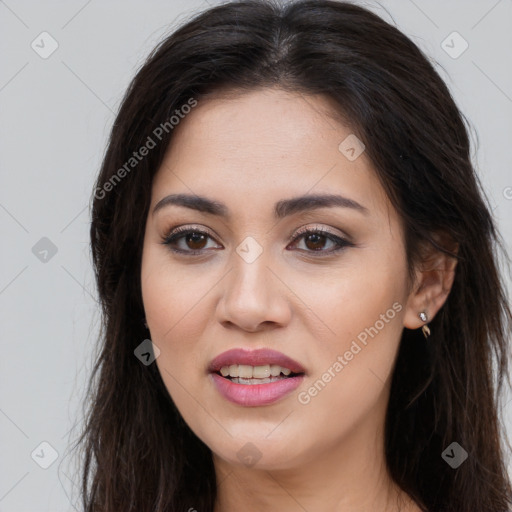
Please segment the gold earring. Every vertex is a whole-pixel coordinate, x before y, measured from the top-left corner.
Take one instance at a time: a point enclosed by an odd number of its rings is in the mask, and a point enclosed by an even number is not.
[[[422,331],[425,338],[427,338],[429,335],[430,337],[431,332],[428,326],[426,324],[422,326]],[[428,317],[425,311],[419,313],[419,315],[420,319],[424,322],[428,322]]]

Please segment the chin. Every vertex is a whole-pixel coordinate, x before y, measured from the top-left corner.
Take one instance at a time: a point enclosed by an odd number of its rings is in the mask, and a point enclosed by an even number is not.
[[[261,436],[254,436],[247,435],[235,437],[228,445],[219,446],[217,442],[209,445],[215,457],[219,458],[233,465],[249,469],[270,471],[285,470],[305,464],[307,458],[304,452],[297,448],[297,444],[292,437],[282,438],[271,440]]]

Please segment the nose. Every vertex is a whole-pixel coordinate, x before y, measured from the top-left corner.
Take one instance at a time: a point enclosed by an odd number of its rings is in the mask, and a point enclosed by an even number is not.
[[[277,272],[269,267],[267,259],[261,255],[257,260],[250,263],[246,262],[235,253],[233,259],[233,268],[222,282],[222,295],[217,307],[217,319],[224,327],[229,328],[237,327],[247,332],[256,332],[284,326],[290,322],[291,316],[291,304],[288,298],[286,286],[279,277]]]

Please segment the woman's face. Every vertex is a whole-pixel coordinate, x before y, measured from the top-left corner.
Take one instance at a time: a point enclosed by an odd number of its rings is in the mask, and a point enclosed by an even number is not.
[[[407,309],[408,287],[405,250],[399,217],[386,196],[366,156],[349,129],[335,122],[326,112],[335,108],[325,97],[294,94],[274,89],[262,89],[231,98],[218,98],[200,102],[177,126],[163,163],[155,177],[144,242],[141,278],[144,307],[153,343],[161,350],[156,363],[171,397],[188,425],[213,451],[217,460],[247,466],[257,463],[262,469],[283,469],[309,463],[332,451],[375,447],[382,432],[393,366]],[[178,227],[195,233],[180,232],[168,246],[161,242]],[[187,201],[160,203],[167,195],[186,195]],[[318,204],[313,196],[339,196],[337,200]],[[269,373],[279,373],[276,382],[267,382]],[[239,350],[215,361],[220,354]]]

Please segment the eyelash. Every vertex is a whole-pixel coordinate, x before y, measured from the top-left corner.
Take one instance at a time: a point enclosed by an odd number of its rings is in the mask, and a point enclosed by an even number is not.
[[[312,234],[319,234],[326,237],[329,240],[337,244],[337,248],[330,250],[319,250],[317,251],[300,249],[300,251],[313,254],[316,257],[324,257],[343,250],[347,247],[352,247],[355,245],[347,240],[336,235],[322,228],[306,228],[297,232],[291,242],[294,243],[306,236]],[[196,250],[183,250],[172,247],[172,244],[189,234],[194,233],[207,236],[213,239],[215,238],[208,232],[200,229],[196,229],[189,227],[178,227],[167,232],[162,238],[161,243],[169,248],[172,252],[180,254],[185,254],[189,256],[194,256],[203,254],[208,249]]]

